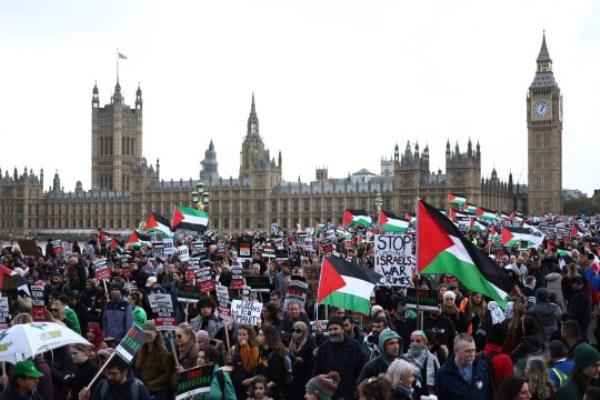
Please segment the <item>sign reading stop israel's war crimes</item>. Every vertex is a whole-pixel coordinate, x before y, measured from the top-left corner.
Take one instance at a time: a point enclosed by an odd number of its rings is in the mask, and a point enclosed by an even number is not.
[[[380,285],[393,286],[410,286],[413,272],[416,264],[416,258],[413,251],[413,237],[410,235],[375,235],[374,245],[375,255],[375,271],[382,275]]]

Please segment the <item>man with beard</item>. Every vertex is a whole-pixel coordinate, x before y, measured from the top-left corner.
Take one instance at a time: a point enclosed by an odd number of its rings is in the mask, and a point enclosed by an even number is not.
[[[363,344],[367,353],[369,356],[369,361],[374,359],[378,357],[381,353],[379,347],[379,336],[381,332],[388,328],[387,321],[385,317],[376,317],[371,323],[371,331],[367,337],[364,340]]]
[[[353,398],[354,390],[359,375],[367,359],[366,355],[361,349],[359,344],[354,340],[344,335],[342,319],[337,317],[331,317],[328,323],[329,340],[328,340],[320,346],[315,357],[312,375],[326,374],[331,371],[337,371],[341,377],[341,381],[333,397],[335,399],[343,398],[348,399]]]
[[[469,334],[458,334],[454,340],[454,357],[449,359],[436,373],[435,378],[435,392],[439,400],[490,400],[493,396],[493,382],[492,373],[488,364],[482,360],[476,359],[476,349],[474,340]]]
[[[381,353],[378,357],[366,363],[361,372],[357,382],[361,382],[365,379],[378,376],[381,373],[386,373],[390,363],[397,359],[400,354],[400,350],[402,347],[402,340],[396,332],[390,329],[385,329],[379,336],[379,345]]]
[[[433,393],[433,389],[435,384],[435,374],[440,366],[436,357],[428,349],[429,339],[425,332],[418,330],[414,330],[410,336],[410,346],[408,352],[400,357],[410,363],[413,368],[413,376],[415,380],[415,394],[416,398],[421,398],[421,396],[427,396]]]

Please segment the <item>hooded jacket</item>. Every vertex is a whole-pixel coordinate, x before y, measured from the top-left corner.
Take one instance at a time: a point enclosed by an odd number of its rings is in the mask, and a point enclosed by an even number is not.
[[[402,338],[394,331],[390,329],[386,329],[380,333],[379,338],[380,355],[372,360],[366,363],[362,369],[357,382],[362,382],[362,380],[379,375],[381,373],[385,373],[393,359],[389,359],[385,351],[385,343],[392,339],[399,339],[400,343],[400,349],[402,349]]]

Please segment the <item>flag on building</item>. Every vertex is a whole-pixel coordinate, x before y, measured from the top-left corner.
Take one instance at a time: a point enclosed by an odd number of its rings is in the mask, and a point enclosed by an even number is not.
[[[151,212],[145,224],[145,230],[152,232],[161,232],[167,236],[171,236],[172,234],[170,222],[167,218],[153,212]]]
[[[198,210],[191,208],[180,206],[174,208],[173,217],[171,226],[172,230],[177,230],[177,229],[201,232],[205,230],[208,226],[209,214],[202,210]]]
[[[480,207],[477,209],[476,216],[479,218],[485,221],[490,221],[494,222],[497,221],[498,217],[497,212],[496,212],[492,210]]]
[[[379,216],[379,226],[381,232],[396,232],[403,233],[409,228],[410,222],[406,220],[399,218],[395,214],[381,210]]]
[[[344,213],[343,226],[359,226],[367,228],[371,226],[372,221],[371,218],[366,211],[362,210],[354,209],[346,209]]]
[[[484,253],[464,237],[451,221],[444,216],[435,208],[420,200],[418,208],[418,217],[417,240],[418,245],[417,260],[418,271],[422,274],[453,274],[467,289],[489,297],[505,308],[507,295],[512,285],[511,280],[505,271],[500,268]]]
[[[466,198],[458,196],[452,193],[449,193],[447,197],[448,201],[451,205],[455,205],[460,207],[462,210],[463,205],[467,202]]]
[[[527,227],[514,227],[504,226],[502,229],[502,246],[510,248],[516,245],[522,249],[537,248],[543,243],[544,236]]]
[[[381,280],[381,275],[366,267],[345,261],[340,258],[330,256],[324,258],[322,262],[317,299],[318,304],[325,304],[359,312],[365,315],[369,315],[371,308],[371,304],[370,297],[373,292],[375,285]]]

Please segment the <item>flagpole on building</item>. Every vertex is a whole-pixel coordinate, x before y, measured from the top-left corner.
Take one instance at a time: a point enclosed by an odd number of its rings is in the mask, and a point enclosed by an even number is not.
[[[116,71],[117,83],[119,80],[119,49],[117,49],[116,62]]]

